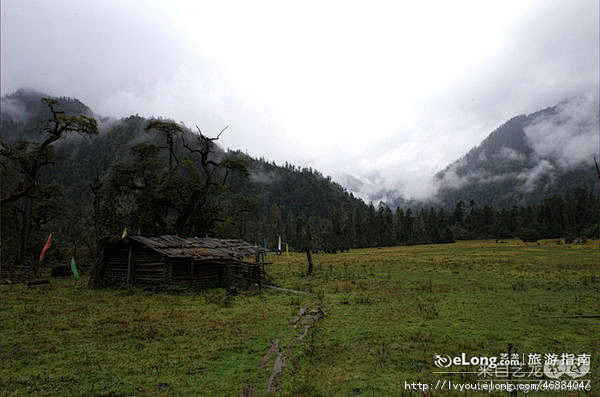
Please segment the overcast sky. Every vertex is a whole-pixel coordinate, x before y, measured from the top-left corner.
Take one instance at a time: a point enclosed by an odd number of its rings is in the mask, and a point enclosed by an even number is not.
[[[493,130],[516,114],[530,113],[576,95],[598,95],[598,0],[534,1],[340,1],[233,1],[57,1],[1,0],[1,95],[26,86],[52,95],[77,97],[100,115],[120,117],[136,114],[171,118],[192,127],[198,125],[208,136],[230,125],[221,141],[224,147],[243,150],[254,156],[318,169],[367,199],[378,199],[377,191],[396,191],[409,198],[423,198],[432,192],[431,176],[477,144]]]

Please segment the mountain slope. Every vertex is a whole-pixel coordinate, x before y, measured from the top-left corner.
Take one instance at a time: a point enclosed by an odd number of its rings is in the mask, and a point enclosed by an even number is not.
[[[224,151],[217,147],[213,153],[216,160],[226,156],[245,160],[250,174],[249,180],[234,174],[230,180],[231,189],[212,195],[210,211],[219,218],[203,230],[216,237],[234,237],[261,244],[264,240],[272,248],[280,237],[292,248],[303,249],[309,248],[331,252],[357,247],[388,246],[402,244],[451,242],[455,238],[503,238],[520,236],[523,231],[545,237],[576,236],[597,237],[596,198],[582,190],[563,199],[555,197],[530,207],[498,212],[482,204],[497,203],[520,204],[509,196],[518,182],[523,200],[536,193],[541,198],[553,186],[561,193],[569,192],[570,186],[593,186],[595,181],[581,160],[590,154],[589,134],[597,119],[570,116],[578,107],[566,111],[562,105],[527,116],[519,116],[498,129],[479,146],[439,174],[440,198],[437,203],[411,203],[417,210],[404,209],[393,213],[389,207],[368,205],[317,171],[286,164],[282,166],[235,151]],[[55,161],[43,167],[40,180],[45,186],[53,183],[56,190],[44,200],[37,198],[34,210],[41,221],[31,237],[31,247],[42,247],[51,231],[53,238],[53,254],[58,261],[66,260],[77,245],[87,244],[91,257],[96,234],[93,221],[93,197],[90,186],[98,177],[110,183],[114,163],[135,164],[130,151],[133,144],[144,143],[164,147],[165,137],[158,132],[145,130],[149,120],[136,115],[118,120],[100,119],[100,134],[91,138],[72,135],[54,143]],[[25,139],[32,141],[40,141],[40,118],[47,118],[48,112],[39,102],[40,93],[20,91],[2,99],[1,128],[3,142]],[[167,223],[144,223],[143,214],[148,209],[135,202],[124,202],[101,234],[106,237],[119,237],[124,226],[134,231],[141,227],[141,233],[162,233]],[[2,206],[3,258],[14,258],[19,238],[19,213],[23,213],[25,198]],[[9,161],[0,168],[3,192],[14,191],[19,185],[19,166]],[[61,98],[59,108],[68,112],[92,115],[92,111],[77,99]],[[477,200],[478,206],[468,211],[446,211],[427,207],[441,203],[453,208],[458,200]],[[154,147],[160,158],[143,170],[167,169],[168,152]],[[175,148],[180,159],[185,152],[193,162],[199,160],[184,150],[179,135]],[[116,196],[100,194],[102,203],[113,203]],[[561,145],[546,144],[543,134],[550,134],[552,142],[563,140]],[[183,133],[188,141],[194,139],[191,130]],[[34,263],[35,249],[29,252],[29,262]],[[503,202],[495,192],[506,191]],[[558,178],[567,178],[567,182],[557,183]],[[561,129],[567,128],[567,141]],[[45,222],[50,210],[52,216]]]
[[[214,154],[219,157],[228,156],[244,158],[251,176],[248,180],[236,176],[232,182],[232,189],[224,194],[221,203],[224,218],[238,216],[240,207],[251,207],[248,215],[253,224],[267,225],[266,219],[276,217],[281,220],[304,218],[317,224],[328,219],[331,205],[339,203],[347,213],[358,208],[367,211],[366,204],[326,177],[315,170],[296,167],[291,165],[279,166],[262,159],[257,159],[238,151],[226,152],[217,146]],[[91,229],[92,197],[89,185],[97,176],[104,177],[113,162],[130,161],[130,148],[135,144],[145,141],[164,146],[164,136],[156,131],[144,131],[149,120],[136,115],[117,120],[96,117],[99,121],[100,134],[87,140],[74,134],[54,144],[57,158],[55,164],[43,170],[42,181],[60,184],[64,193],[62,203],[71,215],[73,222],[64,223],[64,228],[73,228],[73,223],[77,223],[84,229]],[[40,97],[47,97],[43,93],[27,90],[20,90],[13,94],[2,98],[2,114],[0,127],[3,140],[10,142],[22,139],[37,141],[41,139],[38,128],[39,120],[50,117],[47,106],[40,101]],[[93,115],[92,111],[77,99],[59,98],[58,109],[73,114]],[[268,231],[271,240],[276,231],[253,229],[245,230],[246,237],[261,241]],[[178,141],[181,156],[184,150]]]
[[[494,131],[477,146],[435,176],[439,189],[434,201],[444,207],[452,208],[459,199],[466,202],[473,200],[479,205],[491,205],[495,207],[510,207],[514,205],[526,205],[538,202],[555,194],[563,195],[577,188],[593,191],[597,188],[593,159],[598,147],[598,127],[597,98],[576,98],[528,115],[520,115],[510,120]]]

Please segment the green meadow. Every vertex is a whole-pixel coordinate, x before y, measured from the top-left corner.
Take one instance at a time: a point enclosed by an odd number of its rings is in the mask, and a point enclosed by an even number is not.
[[[592,394],[600,394],[600,319],[576,316],[600,314],[600,241],[569,244],[552,240],[530,243],[511,241],[465,241],[451,244],[352,250],[341,254],[314,254],[314,273],[308,276],[305,254],[268,255],[268,271],[278,286],[308,292],[304,295],[281,291],[238,288],[238,296],[229,296],[220,288],[198,291],[175,289],[157,293],[134,288],[87,289],[87,278],[51,280],[49,285],[4,284],[1,288],[1,348],[0,373],[2,396],[39,395],[91,395],[95,396],[174,395],[238,396],[245,387],[254,386],[256,396],[264,395],[275,356],[271,357],[267,370],[256,367],[276,338],[285,346],[294,332],[289,323],[301,307],[322,309],[325,315],[295,348],[284,349],[288,360],[279,381],[279,396],[374,396],[423,395],[422,391],[407,391],[404,382],[435,383],[439,380],[474,383],[479,379],[476,366],[452,367],[462,374],[436,374],[433,355],[501,356],[511,344],[518,354],[570,353],[591,355],[590,372],[581,379],[591,380]],[[468,393],[429,390],[426,395],[479,395]],[[565,392],[551,395],[579,395]],[[498,391],[487,395],[507,395]]]

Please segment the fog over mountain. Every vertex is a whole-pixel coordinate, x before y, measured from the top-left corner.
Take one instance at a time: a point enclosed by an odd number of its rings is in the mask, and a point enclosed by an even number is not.
[[[550,114],[543,113],[539,115],[525,127],[524,131],[528,142],[537,157],[541,159],[548,158],[563,169],[569,169],[590,161],[592,157],[598,153],[598,134],[599,130],[598,117],[598,96],[588,95],[567,100],[557,105]]]
[[[468,201],[472,199],[481,204],[490,204],[503,207],[533,203],[553,194],[565,193],[577,187],[593,190],[597,188],[593,159],[597,156],[599,144],[598,134],[599,128],[598,95],[572,97],[556,105],[531,114],[514,117],[495,130],[479,145],[438,173],[433,182],[437,191],[428,201],[450,207],[459,200]]]
[[[482,142],[429,179],[422,177],[421,185],[431,193],[418,199],[402,195],[401,191],[386,187],[384,178],[377,172],[370,173],[365,181],[348,174],[342,175],[339,182],[351,192],[370,191],[372,196],[394,208],[431,206],[451,208],[459,201],[502,207],[533,204],[555,194],[564,195],[579,187],[595,192],[598,188],[592,159],[598,154],[600,128],[598,108],[598,96],[590,94],[567,99],[555,105],[528,115],[520,115],[512,118],[496,129]],[[2,123],[5,139],[38,139],[37,127],[39,118],[49,117],[48,109],[40,100],[45,94],[35,90],[22,89],[2,98]],[[134,123],[94,114],[92,110],[76,98],[61,98],[59,108],[69,113],[93,115],[99,120],[100,135],[119,129],[126,131],[127,144],[120,149],[121,155],[127,155],[126,147],[148,140],[150,135],[144,129],[144,120],[140,119]],[[251,170],[250,181],[259,185],[265,185],[282,182],[282,174],[275,168],[257,162]],[[76,157],[81,137],[73,135],[57,144],[70,146],[71,157]],[[217,148],[214,155],[223,156],[224,150]]]
[[[428,199],[438,191],[434,175],[476,145],[501,124],[519,114],[530,114],[565,100],[598,92],[598,1],[448,1],[351,3],[339,2],[291,4],[267,1],[243,2],[204,2],[30,1],[2,0],[1,49],[1,94],[5,95],[27,86],[51,95],[77,98],[103,117],[120,118],[135,114],[145,117],[160,116],[198,127],[211,136],[230,124],[221,141],[224,147],[241,150],[253,156],[320,170],[367,200]],[[541,176],[547,168],[569,163],[570,158],[590,155],[578,151],[587,138],[581,136],[551,155],[541,142],[534,145],[543,160],[537,170]],[[532,187],[538,183],[532,169],[523,179]],[[536,141],[536,127],[527,133]]]

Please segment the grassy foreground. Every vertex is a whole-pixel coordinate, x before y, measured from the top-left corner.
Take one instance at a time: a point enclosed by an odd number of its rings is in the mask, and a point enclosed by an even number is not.
[[[314,255],[315,273],[307,277],[305,255],[270,256],[270,273],[280,286],[310,292],[306,295],[267,291],[261,294],[244,290],[237,297],[227,297],[221,289],[193,292],[152,293],[134,289],[87,290],[87,280],[52,280],[49,286],[1,285],[1,324],[0,389],[3,395],[186,395],[237,396],[246,385],[254,385],[257,395],[263,395],[274,359],[266,370],[259,370],[256,366],[276,337],[287,343],[289,323],[300,307],[321,307],[326,315],[297,349],[291,350],[280,382],[282,395],[423,395],[405,391],[405,381],[434,383],[441,379],[475,383],[477,374],[434,375],[433,355],[500,356],[511,342],[519,353],[591,353],[591,371],[584,379],[592,379],[592,395],[600,393],[600,320],[596,318],[565,318],[570,315],[600,314],[599,241],[559,246],[554,240],[527,244],[514,240],[506,242],[474,241],[443,245],[354,250],[348,253]],[[456,395],[460,393],[430,391],[428,395]]]

